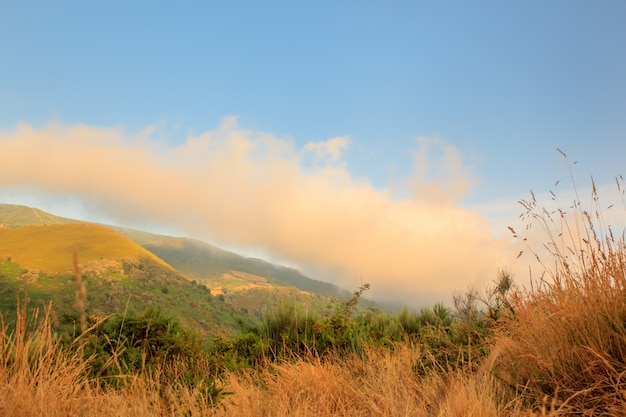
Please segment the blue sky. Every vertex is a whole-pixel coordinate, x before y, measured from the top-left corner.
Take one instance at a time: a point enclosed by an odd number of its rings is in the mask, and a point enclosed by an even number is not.
[[[475,211],[485,217],[491,231],[503,229],[503,219],[515,214],[515,202],[532,190],[542,192],[568,177],[567,167],[555,148],[562,148],[574,162],[577,181],[584,186],[590,174],[604,184],[623,172],[626,138],[626,3],[619,1],[486,1],[398,2],[346,1],[303,3],[287,2],[42,2],[0,2],[0,144],[26,139],[15,133],[19,122],[28,126],[38,135],[54,122],[68,128],[55,140],[59,141],[75,126],[122,131],[124,150],[131,142],[164,154],[207,132],[244,131],[280,138],[273,146],[295,148],[289,156],[265,160],[274,165],[297,159],[298,173],[318,173],[320,161],[339,170],[355,184],[369,186],[394,204],[409,199],[426,200],[414,180],[452,194],[450,207]],[[122,224],[152,216],[137,204],[109,204],[102,201],[122,197],[89,192],[68,183],[45,184],[46,175],[27,177],[5,168],[0,196],[12,203],[27,195],[43,195],[44,208],[65,206],[70,214],[84,204],[87,214],[96,206],[109,218]],[[309,265],[326,262],[280,248],[291,243],[265,244],[263,239],[226,238],[238,234],[228,230],[215,233],[215,225],[207,224],[206,229],[185,223],[185,232],[201,229],[207,239],[267,255],[330,276]],[[154,225],[172,220],[161,213],[154,215]],[[173,210],[171,216],[199,217]],[[352,278],[363,272],[347,271]]]

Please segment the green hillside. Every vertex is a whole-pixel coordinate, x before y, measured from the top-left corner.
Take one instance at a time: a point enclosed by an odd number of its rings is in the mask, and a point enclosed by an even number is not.
[[[330,298],[350,299],[352,293],[330,284],[308,278],[295,269],[275,265],[259,259],[248,258],[195,239],[165,236],[124,228],[73,221],[24,206],[0,204],[0,260],[6,262],[4,268],[14,272],[0,278],[14,283],[13,290],[27,283],[34,299],[53,299],[69,315],[73,301],[72,256],[76,250],[82,274],[86,276],[93,314],[107,314],[125,309],[128,301],[130,309],[138,309],[153,305],[164,306],[165,310],[204,334],[220,332],[237,331],[239,322],[257,320],[268,307],[286,300],[316,309],[327,305]],[[14,294],[7,298],[14,305]]]
[[[190,281],[160,259],[128,238],[103,226],[84,223],[70,223],[61,225],[26,226],[11,228],[0,228],[0,314],[9,320],[15,316],[16,294],[27,293],[30,307],[42,307],[52,303],[53,318],[57,326],[75,326],[78,311],[74,308],[77,285],[73,270],[73,254],[75,250],[80,264],[81,279],[86,289],[86,315],[100,317],[112,314],[140,314],[149,306],[157,307],[169,316],[177,318],[186,326],[207,337],[218,335],[232,335],[239,332],[243,323],[254,324],[249,317],[236,311],[220,298],[212,296],[208,288]]]
[[[330,284],[308,278],[295,269],[278,266],[259,259],[247,258],[195,239],[165,236],[121,228],[114,228],[158,256],[182,274],[210,288],[212,294],[219,297],[235,310],[248,315],[253,319],[260,319],[266,309],[284,302],[291,302],[315,310],[321,310],[328,305],[329,298],[349,299],[353,294]],[[372,304],[365,299],[364,305]]]
[[[144,260],[136,263],[111,262],[113,268],[108,272],[97,275],[88,274],[82,275],[82,281],[85,286],[87,295],[85,312],[88,316],[103,317],[112,314],[140,315],[149,307],[157,307],[170,317],[174,317],[187,327],[202,335],[208,340],[215,335],[234,335],[240,331],[242,323],[254,324],[249,317],[236,311],[218,298],[212,296],[206,287],[196,285],[175,272],[148,260]],[[14,262],[3,259],[0,263],[0,312],[7,323],[15,316],[17,294],[28,293],[29,307],[43,307],[52,302],[53,321],[56,326],[71,326],[76,324],[78,317],[75,307],[76,281],[73,275],[51,275],[29,271]]]
[[[254,285],[242,290],[228,291],[223,294],[226,303],[237,311],[247,314],[257,319],[263,319],[265,313],[268,306],[296,305],[301,307],[312,314],[323,312],[329,304],[329,298],[318,294],[301,291],[294,287],[280,287],[268,285],[264,286],[258,285]]]
[[[296,269],[272,264],[260,259],[246,257],[219,248],[202,241],[186,238],[164,236],[122,228],[113,228],[127,236],[165,261],[178,271],[189,278],[205,284],[211,287],[220,286],[225,274],[229,274],[233,271],[245,272],[266,278],[270,284],[278,286],[293,286],[302,291],[310,292],[334,298],[349,299],[352,295],[351,291],[344,290],[332,284],[312,279],[305,276]]]
[[[124,228],[113,227],[113,229],[128,237],[140,245],[163,259],[184,275],[191,279],[203,282],[218,278],[225,273],[229,273],[232,269],[237,269],[244,257],[198,240],[186,238],[165,236]]]
[[[205,242],[188,238],[164,236],[136,230],[112,226],[107,226],[134,241],[163,260],[186,277],[211,286],[219,282],[224,274],[228,274],[232,271],[240,271],[265,277],[273,285],[286,286],[294,286],[300,290],[337,298],[348,299],[353,294],[332,284],[312,279],[303,275],[298,270],[273,264],[260,259],[250,258],[222,249]],[[0,226],[12,228],[27,225],[56,224],[65,224],[73,221],[32,208],[24,206],[5,204],[0,204]]]

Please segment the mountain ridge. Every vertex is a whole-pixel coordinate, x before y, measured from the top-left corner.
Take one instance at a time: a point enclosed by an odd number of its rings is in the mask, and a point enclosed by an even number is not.
[[[272,305],[289,302],[307,306],[314,311],[324,310],[332,298],[349,299],[352,293],[328,283],[308,278],[295,269],[272,264],[256,258],[248,258],[196,239],[159,235],[132,229],[68,219],[25,206],[0,204],[0,313],[5,314],[15,309],[15,292],[28,290],[30,299],[42,306],[53,301],[57,317],[72,317],[75,288],[72,255],[76,251],[83,281],[87,287],[89,312],[98,316],[114,313],[140,313],[143,308],[154,304],[203,335],[232,334],[242,330],[243,323],[256,323]]]
[[[21,205],[0,203],[0,228],[5,227],[18,227],[28,225],[57,224],[63,224],[77,221],[71,219],[58,216],[51,214],[39,209]]]
[[[291,285],[303,291],[318,293],[328,297],[348,299],[352,296],[352,292],[330,283],[307,277],[297,269],[279,265],[257,258],[251,258],[223,249],[204,241],[186,237],[173,237],[125,227],[102,224],[101,225],[122,234],[152,253],[176,270],[188,278],[210,286],[220,280],[222,275],[231,271],[238,271],[266,277],[275,285]],[[12,228],[28,225],[66,224],[71,222],[97,224],[65,218],[29,206],[0,203],[0,228]]]

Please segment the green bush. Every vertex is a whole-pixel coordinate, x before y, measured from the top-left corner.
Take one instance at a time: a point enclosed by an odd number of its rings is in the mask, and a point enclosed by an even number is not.
[[[160,310],[150,307],[142,315],[115,315],[97,323],[92,323],[92,330],[80,336],[72,345],[83,353],[89,360],[91,376],[102,384],[117,386],[125,384],[129,377],[143,373],[158,376],[165,386],[174,391],[184,388],[202,388],[195,390],[198,402],[213,405],[218,403],[227,392],[223,389],[219,378],[222,368],[203,350],[200,336],[186,329],[175,319],[164,315]]]
[[[133,372],[161,362],[175,360],[181,357],[193,357],[198,356],[202,353],[200,338],[181,326],[178,321],[164,315],[160,310],[150,307],[141,316],[126,316],[116,315],[106,320],[95,328],[93,332],[88,335],[89,345],[107,355],[116,355],[120,370]]]

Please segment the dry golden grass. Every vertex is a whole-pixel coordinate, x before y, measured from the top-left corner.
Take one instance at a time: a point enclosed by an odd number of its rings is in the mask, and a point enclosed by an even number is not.
[[[558,274],[556,280],[543,282],[530,293],[519,296],[516,305],[516,319],[498,341],[502,353],[498,367],[499,377],[511,384],[522,388],[519,394],[535,405],[544,396],[550,397],[552,402],[563,410],[568,409],[586,412],[590,415],[624,415],[626,411],[626,273],[626,251],[621,240],[617,252],[606,252],[601,265],[597,263],[587,269]]]
[[[0,392],[4,393],[0,406],[0,416],[210,416],[419,416],[493,416],[570,415],[559,411],[548,412],[550,401],[528,407],[521,398],[514,395],[493,374],[501,356],[495,354],[474,372],[459,370],[446,372],[436,368],[425,374],[417,374],[416,365],[430,354],[424,346],[400,344],[393,350],[370,348],[364,357],[335,358],[329,357],[322,359],[313,357],[273,364],[248,372],[233,372],[227,377],[226,388],[234,393],[216,407],[197,401],[201,387],[175,387],[162,383],[160,371],[127,377],[127,384],[120,388],[104,388],[88,377],[87,364],[79,354],[60,346],[45,323],[34,332],[27,333],[23,313],[16,332],[10,335],[3,333],[0,345]],[[507,350],[505,345],[495,351]]]
[[[14,417],[47,416],[177,416],[184,415],[199,416],[210,415],[212,409],[211,405],[199,401],[199,387],[169,386],[161,383],[159,370],[153,373],[123,377],[128,382],[121,388],[104,387],[88,376],[89,359],[85,360],[78,349],[69,349],[62,346],[51,330],[47,316],[35,330],[30,330],[24,308],[27,304],[23,302],[18,310],[18,318],[15,330],[8,335],[6,326],[2,325],[0,333],[0,391],[2,395],[0,403],[0,416]]]
[[[550,407],[562,415],[626,415],[626,241],[623,233],[617,237],[605,223],[594,184],[591,195],[595,207],[589,211],[583,210],[579,201],[568,212],[560,208],[551,213],[538,207],[534,198],[529,202],[523,202],[528,219],[543,228],[547,236],[547,241],[541,254],[534,248],[528,248],[545,268],[544,273],[529,291],[519,292],[514,296],[516,315],[498,341],[499,356],[495,367],[497,378],[518,389],[518,398],[531,408]],[[623,188],[618,180],[618,191],[623,195]]]
[[[221,417],[240,416],[274,416],[278,417],[295,416],[430,416],[451,417],[546,416],[553,417],[568,415],[557,410],[549,411],[552,404],[545,402],[535,407],[528,407],[492,374],[493,359],[486,361],[478,372],[472,373],[461,371],[439,372],[435,371],[425,376],[419,377],[413,372],[414,366],[423,355],[422,348],[405,344],[392,351],[375,349],[368,351],[367,359],[327,360],[308,358],[293,362],[287,362],[264,369],[261,373],[231,374],[228,380],[228,388],[235,394],[226,401],[226,407],[214,410],[212,415]]]
[[[504,402],[498,397],[500,390],[485,366],[479,373],[441,372],[435,369],[418,377],[416,365],[430,354],[424,347],[406,344],[398,345],[393,351],[381,348],[369,349],[364,357],[332,358],[309,357],[266,366],[253,371],[230,373],[227,382],[227,390],[235,392],[217,408],[199,400],[202,387],[174,386],[162,383],[160,371],[125,377],[127,382],[123,387],[102,386],[88,376],[89,360],[84,360],[79,350],[65,348],[54,335],[46,318],[39,327],[30,332],[24,308],[27,303],[21,302],[15,331],[8,335],[5,326],[0,335],[0,392],[4,393],[0,406],[0,416],[208,416],[431,416],[498,416],[505,412]]]
[[[396,350],[372,349],[368,351],[366,359],[357,358],[328,360],[312,358],[271,366],[258,374],[231,375],[227,385],[234,395],[227,400],[225,409],[214,411],[216,416],[393,416],[500,416],[504,411],[496,397],[495,381],[487,376],[466,375],[461,372],[441,373],[435,372],[419,378],[414,370],[423,353],[418,346],[400,345]]]
[[[9,257],[24,268],[41,271],[52,274],[57,273],[71,273],[73,269],[72,254],[76,252],[81,263],[85,263],[102,258],[121,259],[150,259],[171,269],[165,262],[129,239],[106,227],[94,224],[76,222],[59,225],[24,226],[17,228],[0,228],[0,257],[4,259]]]

